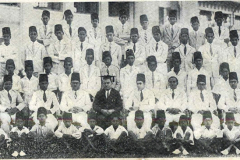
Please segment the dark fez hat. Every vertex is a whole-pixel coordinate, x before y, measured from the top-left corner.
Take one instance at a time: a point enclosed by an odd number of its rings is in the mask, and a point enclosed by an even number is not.
[[[141,81],[145,83],[145,74],[141,73],[137,74],[136,82],[137,81]]]
[[[42,13],[42,17],[45,16],[49,17],[50,19],[50,12],[48,10],[44,10]]]
[[[114,30],[112,25],[109,25],[105,27],[106,33],[106,34],[109,33],[114,33]]]
[[[98,21],[99,19],[98,14],[96,13],[92,13],[91,16],[91,20],[97,19]]]
[[[104,51],[102,54],[102,61],[107,57],[113,58],[112,57],[109,51]]]
[[[128,49],[126,52],[126,57],[130,56],[134,56],[135,57],[134,53],[132,49]]]
[[[35,26],[30,26],[29,29],[29,33],[33,32],[37,32],[37,30]]]
[[[198,22],[199,24],[199,20],[197,16],[195,16],[191,18],[190,22],[193,23]]]
[[[232,30],[229,32],[230,38],[230,39],[233,38],[239,38],[237,30]]]
[[[144,14],[140,16],[140,21],[141,23],[145,21],[148,21],[148,18],[146,14]]]
[[[136,28],[131,28],[130,34],[138,34],[138,29]]]
[[[221,18],[223,18],[223,13],[221,11],[217,11],[216,13],[215,11],[215,15],[214,19]]]
[[[33,68],[33,61],[31,60],[25,60],[25,70],[28,66],[29,67]]]
[[[80,83],[80,74],[76,72],[73,72],[71,76],[71,81],[79,81]]]
[[[48,78],[47,74],[40,74],[39,77],[39,83],[42,82],[47,81],[48,83]]]
[[[10,27],[5,27],[3,29],[2,27],[2,32],[3,36],[5,34],[10,34],[11,36],[11,32]]]
[[[160,29],[160,27],[158,26],[153,26],[152,29],[152,34],[159,33],[161,34]]]
[[[229,75],[229,80],[237,80],[238,82],[238,77],[236,72],[230,72]]]
[[[63,32],[63,29],[61,24],[57,24],[56,26],[55,24],[55,34],[58,30],[59,31]]]
[[[203,59],[202,55],[200,51],[196,51],[195,53],[194,51],[194,61],[198,59]]]
[[[169,17],[177,17],[177,10],[170,10],[169,13]]]
[[[10,81],[12,82],[12,75],[4,75],[3,81],[5,82]]]
[[[197,82],[204,82],[206,85],[206,76],[201,74],[199,74],[197,78]]]

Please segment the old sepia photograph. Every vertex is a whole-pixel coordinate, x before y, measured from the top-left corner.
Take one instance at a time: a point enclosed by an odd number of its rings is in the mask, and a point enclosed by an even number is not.
[[[221,157],[225,158],[240,157],[240,85],[238,81],[240,74],[240,44],[239,40],[240,26],[240,1],[128,1],[86,1],[52,2],[0,2],[0,9],[0,159],[31,159],[120,158],[214,158]]]

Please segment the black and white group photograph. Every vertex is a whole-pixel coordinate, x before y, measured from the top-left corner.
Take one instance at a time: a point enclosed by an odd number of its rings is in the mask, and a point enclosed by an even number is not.
[[[0,3],[0,159],[24,159],[103,158],[183,158],[212,157],[235,158],[240,157],[240,85],[238,81],[240,74],[240,1],[141,1],[57,2],[38,2]]]

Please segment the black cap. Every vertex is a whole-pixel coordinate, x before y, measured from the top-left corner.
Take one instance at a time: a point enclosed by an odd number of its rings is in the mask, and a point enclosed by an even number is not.
[[[197,51],[195,52],[194,53],[194,61],[198,59],[203,59],[201,52]]]
[[[66,57],[64,61],[64,66],[65,64],[65,63],[70,62],[71,62],[72,65],[73,63],[73,61],[71,57]]]
[[[230,72],[229,75],[229,80],[237,80],[238,82],[238,77],[236,72]]]
[[[86,55],[93,55],[94,57],[94,50],[91,48],[90,48],[86,50]]]
[[[209,27],[205,29],[205,34],[207,35],[209,33],[214,33],[212,28],[210,27]]]
[[[230,112],[226,112],[226,115],[225,120],[228,121],[232,120],[235,121],[234,113]]]
[[[25,60],[25,69],[28,67],[32,67],[33,69],[33,61],[31,60]]]
[[[64,112],[63,115],[63,120],[72,120],[72,113],[66,112]]]
[[[166,119],[165,111],[163,110],[157,110],[156,115],[156,119]]]
[[[30,26],[29,29],[29,33],[33,32],[37,32],[37,30],[35,26]]]
[[[106,33],[106,34],[109,33],[114,33],[114,30],[112,25],[109,25],[105,27]]]
[[[172,60],[179,59],[181,60],[180,53],[178,52],[173,52],[172,55]]]
[[[73,15],[71,11],[72,10],[67,9],[69,10],[65,10],[64,15],[66,17],[70,15]]]
[[[39,116],[41,114],[47,115],[47,111],[46,108],[42,107],[40,107],[39,109],[38,107],[37,116]]]
[[[145,74],[140,73],[138,74],[137,75],[136,81],[141,81],[145,83]]]
[[[80,74],[76,72],[73,72],[71,77],[71,81],[79,81],[80,83]]]
[[[158,26],[153,26],[152,29],[152,34],[159,33],[161,34],[160,29],[160,27]]]
[[[212,115],[210,111],[204,111],[203,114],[203,120],[207,118],[211,118],[212,120]]]
[[[126,10],[122,9],[119,11],[119,17],[123,16],[124,15],[128,16],[128,14]]]
[[[5,27],[3,29],[2,27],[2,32],[3,36],[5,34],[10,34],[11,36],[11,32],[10,27]]]
[[[50,12],[48,10],[44,10],[42,13],[42,17],[45,16],[49,17],[50,19]]]
[[[197,78],[197,83],[200,82],[204,82],[206,85],[206,76],[201,74],[199,74]]]
[[[144,114],[142,110],[137,110],[135,113],[135,119],[139,118],[141,118],[139,117],[144,118]]]
[[[147,57],[147,61],[148,63],[153,62],[157,62],[156,57],[153,55]]]
[[[120,119],[120,113],[118,112],[113,112],[111,116],[111,119],[118,117],[116,118]]]
[[[188,28],[181,28],[181,33],[179,34],[188,34],[189,36],[189,33]]]
[[[99,77],[103,78],[104,80],[109,79],[113,81],[111,82],[114,82],[115,76],[111,75],[103,75]]]
[[[138,34],[138,29],[136,28],[131,28],[130,34]]]
[[[91,20],[97,19],[98,21],[99,19],[98,14],[96,13],[92,13],[91,16]]]
[[[57,24],[56,26],[55,24],[55,30],[54,31],[55,33],[59,31],[63,32],[63,29],[61,24]]]
[[[83,27],[79,27],[78,29],[78,33],[81,31],[85,31],[83,32],[87,33],[86,29]]]
[[[24,119],[24,113],[21,111],[20,111],[16,113],[16,120],[19,119]]]
[[[47,74],[40,74],[39,77],[39,83],[42,82],[46,81],[47,82],[48,82],[48,78]]]
[[[6,62],[6,67],[9,65],[13,65],[15,69],[15,64],[13,59],[8,59]]]
[[[12,75],[4,75],[3,81],[5,82],[10,81],[12,82]]]
[[[169,17],[177,17],[177,10],[170,10],[169,13]]]
[[[108,51],[104,51],[102,54],[102,61],[107,57],[108,57],[112,58],[111,53]]]
[[[135,57],[134,53],[132,49],[128,49],[126,52],[126,57],[130,56],[134,56]]]
[[[215,15],[214,19],[221,18],[223,18],[223,13],[221,11],[217,11],[216,13],[215,11]]]
[[[224,62],[220,64],[220,67],[219,72],[221,72],[224,68],[228,69],[229,73],[230,71],[229,64],[226,62]]]
[[[229,33],[230,39],[235,38],[239,38],[237,30],[231,30]]]
[[[46,63],[50,63],[52,66],[52,58],[50,57],[45,57],[44,56],[43,61],[44,66]]]
[[[189,118],[185,115],[181,115],[179,119],[179,121],[184,120],[189,120]]]
[[[192,17],[190,21],[191,23],[195,23],[198,22],[199,24],[199,20],[197,16],[193,16],[195,17]]]
[[[148,18],[146,14],[144,14],[140,16],[140,21],[141,23],[145,21],[148,21]]]

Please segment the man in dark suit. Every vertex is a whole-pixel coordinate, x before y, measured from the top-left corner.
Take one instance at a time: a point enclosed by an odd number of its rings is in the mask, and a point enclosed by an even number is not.
[[[96,94],[95,99],[93,103],[93,108],[97,113],[97,121],[98,125],[104,129],[105,129],[110,126],[110,120],[109,122],[111,115],[115,112],[120,112],[123,108],[122,100],[118,91],[112,88],[112,83],[114,79],[114,76],[106,75],[108,76],[102,76],[103,80],[103,89],[102,89]]]

